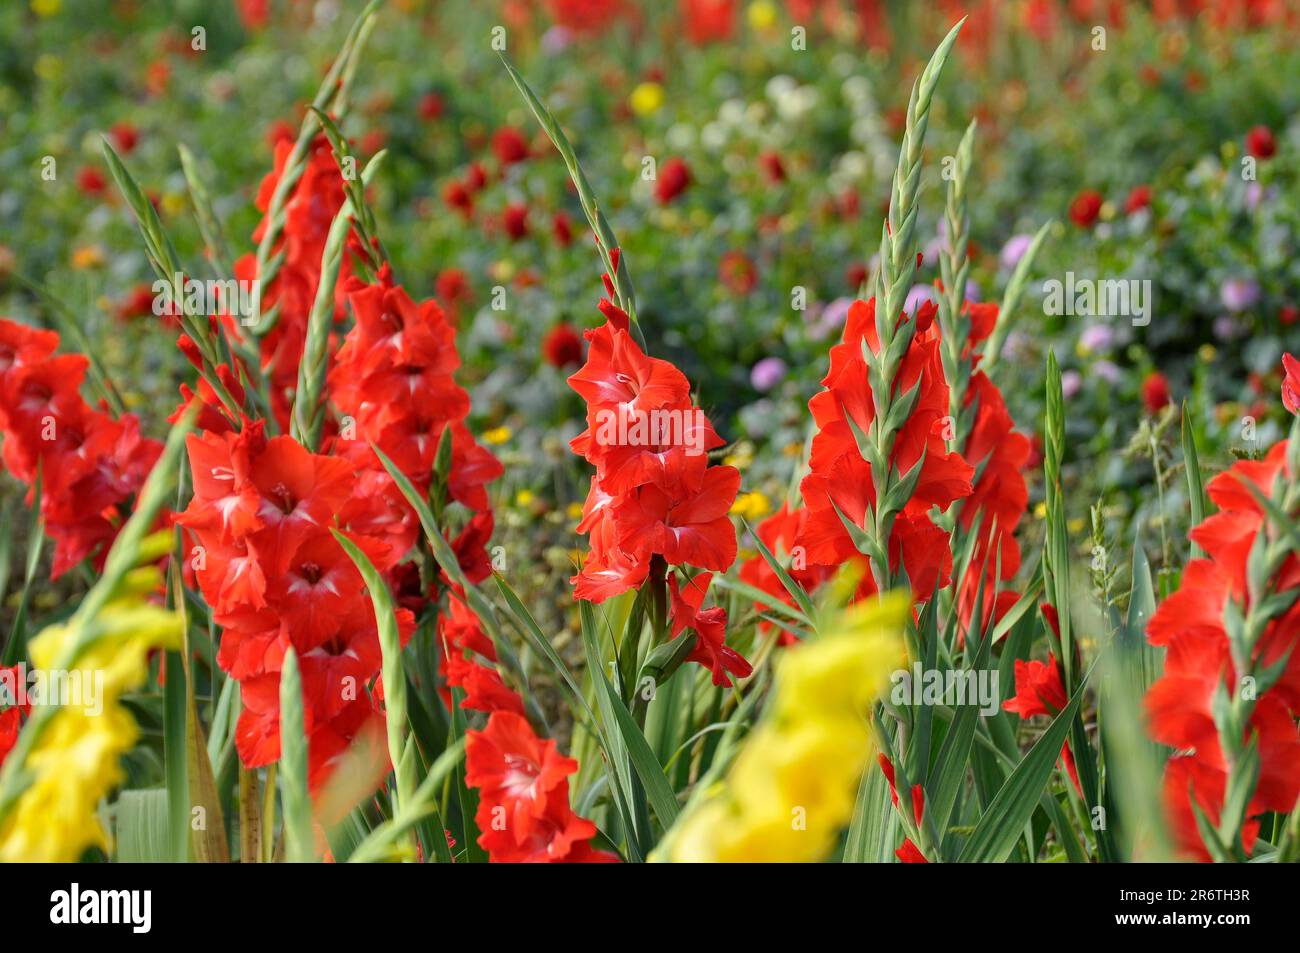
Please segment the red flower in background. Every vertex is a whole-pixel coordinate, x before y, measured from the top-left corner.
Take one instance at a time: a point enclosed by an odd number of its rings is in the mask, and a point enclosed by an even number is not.
[[[528,222],[528,207],[520,203],[512,203],[505,208],[502,218],[503,226],[508,237],[513,241],[518,241],[527,236],[529,231]]]
[[[730,38],[734,31],[738,5],[736,0],[681,0],[680,11],[689,40],[696,45],[704,45],[710,43],[724,41]]]
[[[659,170],[655,191],[656,200],[662,205],[668,204],[684,192],[691,182],[691,174],[684,160],[674,157],[665,162]]]
[[[1149,185],[1138,185],[1131,190],[1125,202],[1124,209],[1126,214],[1131,215],[1143,209],[1149,208],[1151,203],[1152,191]]]
[[[1078,194],[1069,206],[1069,217],[1079,228],[1090,228],[1095,224],[1099,217],[1103,201],[1102,195],[1093,190],[1086,190]]]
[[[529,145],[523,134],[517,128],[510,126],[503,126],[496,130],[492,139],[492,150],[501,166],[506,167],[526,160],[530,157]]]
[[[39,473],[42,485],[40,507],[46,531],[55,544],[51,577],[57,578],[92,555],[99,563],[121,526],[130,503],[161,453],[162,443],[141,436],[137,417],[128,413],[117,419],[86,404],[79,391],[90,362],[80,355],[55,355],[60,338],[54,332],[38,330],[0,318],[0,450],[4,464],[16,479],[33,487]]]
[[[1268,159],[1276,155],[1276,141],[1272,130],[1264,125],[1257,125],[1247,132],[1245,139],[1245,149],[1248,154],[1260,159]]]
[[[1153,415],[1158,413],[1171,402],[1169,386],[1168,381],[1164,374],[1158,371],[1153,371],[1143,380],[1140,390],[1142,402],[1148,413]]]
[[[570,324],[561,323],[554,326],[543,339],[542,350],[544,360],[553,367],[560,368],[581,363],[583,354],[582,339]]]

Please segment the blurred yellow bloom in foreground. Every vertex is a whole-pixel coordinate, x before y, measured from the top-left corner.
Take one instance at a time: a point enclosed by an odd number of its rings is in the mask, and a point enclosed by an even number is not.
[[[730,512],[747,520],[759,519],[771,512],[771,503],[767,496],[759,490],[740,494],[735,501]]]
[[[645,116],[657,112],[663,105],[665,98],[665,91],[659,83],[653,82],[642,82],[633,89],[629,99],[629,105],[635,114]]]
[[[825,624],[818,639],[785,650],[776,666],[774,695],[762,720],[746,741],[724,780],[707,791],[684,812],[650,859],[683,862],[811,862],[821,860],[832,850],[839,832],[851,818],[857,787],[874,749],[869,709],[888,684],[889,674],[904,662],[902,632],[911,603],[905,593],[853,605]]]
[[[0,861],[75,862],[90,846],[108,847],[108,837],[96,814],[99,802],[124,780],[119,758],[134,744],[139,732],[132,716],[119,699],[145,681],[149,654],[155,648],[177,648],[182,640],[182,615],[147,604],[137,593],[107,605],[88,625],[92,627],[88,647],[81,651],[67,672],[57,671],[71,647],[85,635],[82,626],[55,625],[47,628],[29,644],[35,669],[47,672],[50,686],[58,676],[68,688],[66,697],[46,700],[64,702],[47,719],[22,764],[6,763],[5,781],[20,768],[32,777],[10,811],[0,819]],[[37,706],[24,732],[41,727]]]

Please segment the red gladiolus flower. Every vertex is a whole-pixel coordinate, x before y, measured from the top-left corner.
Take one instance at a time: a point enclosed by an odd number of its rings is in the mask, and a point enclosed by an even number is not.
[[[282,431],[289,430],[290,396],[297,386],[298,368],[305,343],[308,318],[314,302],[328,230],[344,200],[343,177],[326,137],[322,134],[313,142],[304,169],[285,206],[284,228],[276,251],[284,257],[275,278],[260,288],[263,314],[277,308],[278,317],[272,330],[258,339],[263,369],[270,381],[272,408]],[[267,211],[294,144],[287,139],[275,144],[275,169],[263,179],[256,203],[261,212]],[[257,280],[255,255],[249,254],[235,263],[236,278],[243,281]],[[351,269],[350,259],[344,256],[335,297],[336,316],[342,316],[342,288]],[[269,225],[265,217],[252,237],[259,242]],[[233,334],[236,330],[232,316],[225,316],[226,328]]]
[[[895,856],[903,863],[928,863],[925,857],[913,842],[909,839],[905,839],[901,847],[895,850]]]
[[[809,514],[797,544],[804,547],[808,563],[831,568],[862,558],[841,519],[840,512],[861,526],[876,503],[871,466],[861,455],[849,419],[867,433],[876,414],[862,346],[880,352],[875,323],[875,301],[856,301],[850,308],[842,343],[831,349],[830,369],[822,382],[825,388],[808,403],[818,427],[809,463],[810,469],[800,488]],[[919,388],[912,411],[895,439],[888,463],[901,474],[921,465],[912,497],[896,518],[889,541],[889,558],[892,570],[904,569],[918,600],[931,597],[936,585],[947,585],[953,562],[947,534],[930,516],[932,508],[946,509],[954,500],[971,495],[973,468],[958,454],[947,451],[942,422],[948,414],[948,389],[943,377],[934,304],[927,301],[916,313],[917,328],[894,381],[898,395]],[[867,591],[875,591],[870,576],[863,579]]]
[[[542,344],[543,357],[547,363],[556,368],[560,368],[581,363],[583,354],[582,340],[572,326],[566,323],[560,323],[553,327],[544,338]]]
[[[585,332],[589,347],[586,362],[568,381],[587,403],[587,429],[571,442],[572,449],[597,468],[577,531],[590,536],[591,552],[580,573],[572,579],[577,597],[598,602],[638,586],[647,578],[653,558],[660,557],[667,563],[724,572],[735,559],[738,544],[728,514],[739,487],[739,472],[731,467],[709,466],[706,452],[724,444],[705,415],[691,403],[689,381],[672,363],[646,356],[628,333],[628,317],[607,297],[599,305],[607,320],[602,327]],[[607,274],[604,278],[610,296],[614,288]],[[611,253],[617,269],[618,250]]]
[[[1097,192],[1093,190],[1087,190],[1078,194],[1069,207],[1069,217],[1079,228],[1090,228],[1097,222],[1103,202],[1103,197]]]
[[[137,418],[127,413],[118,420],[86,404],[79,391],[89,363],[79,355],[54,355],[59,339],[54,332],[37,330],[0,318],[0,451],[5,466],[17,480],[33,486],[39,470],[42,484],[40,507],[47,534],[55,541],[52,577],[57,578],[89,556],[101,560],[121,526],[131,498],[137,493],[163,448],[159,442],[141,437]]]
[[[1288,443],[1277,444],[1263,460],[1243,460],[1210,481],[1205,490],[1220,511],[1202,521],[1189,535],[1207,554],[1187,564],[1179,589],[1162,602],[1146,626],[1150,643],[1166,647],[1164,674],[1150,688],[1144,701],[1151,737],[1177,751],[1165,770],[1165,800],[1180,848],[1193,858],[1210,859],[1195,822],[1192,800],[1217,825],[1224,801],[1229,767],[1223,751],[1223,727],[1218,723],[1216,698],[1221,692],[1234,699],[1244,682],[1229,638],[1228,619],[1245,617],[1259,598],[1291,598],[1300,584],[1300,562],[1290,553],[1260,593],[1250,585],[1250,561],[1256,538],[1265,530],[1265,512],[1248,486],[1269,497],[1277,480],[1286,484],[1296,478],[1287,465]],[[1258,824],[1251,818],[1268,811],[1291,812],[1300,796],[1300,743],[1294,719],[1300,712],[1300,655],[1295,634],[1300,630],[1300,602],[1291,601],[1290,606],[1273,613],[1253,644],[1248,661],[1255,675],[1258,695],[1247,709],[1249,720],[1243,727],[1243,742],[1254,738],[1259,759],[1258,777],[1241,834],[1242,848],[1252,850]],[[1257,677],[1270,669],[1275,673],[1267,678]]]
[[[975,419],[960,451],[965,462],[979,469],[970,498],[962,503],[958,526],[968,531],[978,523],[977,542],[966,577],[962,580],[958,595],[960,634],[971,624],[982,577],[986,583],[981,627],[1000,618],[1017,600],[1017,593],[996,587],[998,583],[1013,579],[1020,568],[1021,552],[1014,533],[1028,507],[1028,491],[1023,473],[1032,450],[1028,439],[1016,432],[1001,392],[978,366],[982,352],[976,347],[991,335],[999,317],[996,303],[966,303],[965,310],[970,325],[964,359],[973,368],[963,405],[975,408]]]
[[[1051,652],[1046,662],[1017,659],[1014,665],[1016,694],[1003,702],[1004,710],[1013,712],[1023,719],[1043,714],[1053,718],[1069,703],[1055,656]],[[1066,770],[1077,791],[1081,789],[1070,746],[1068,741],[1063,744],[1061,756]],[[1048,622],[1059,637],[1059,628],[1055,607],[1044,603],[1040,608]]]
[[[1287,353],[1283,355],[1284,379],[1282,385],[1282,397],[1286,409],[1292,413],[1300,413],[1300,363],[1292,354]]]
[[[759,538],[780,561],[789,556],[788,574],[807,591],[813,591],[834,573],[833,567],[807,564],[804,552],[796,547],[795,541],[803,531],[807,518],[807,510],[802,508],[791,510],[786,503],[782,508],[761,522],[756,531]],[[738,572],[742,581],[774,597],[774,601],[778,601],[793,608],[797,608],[794,598],[762,555],[758,554],[745,561]],[[788,645],[798,640],[791,631],[783,629],[778,640],[780,645]],[[768,631],[774,623],[764,620],[759,622],[760,631]],[[769,604],[755,603],[756,612],[764,612],[769,608]]]
[[[1171,400],[1168,381],[1164,374],[1158,371],[1152,371],[1143,381],[1141,387],[1141,398],[1148,413],[1154,415],[1160,412]]]
[[[1268,159],[1274,156],[1276,152],[1276,141],[1272,130],[1264,125],[1257,125],[1247,132],[1245,140],[1245,149],[1248,154],[1259,159]]]
[[[655,191],[657,201],[662,205],[668,204],[684,192],[691,182],[691,176],[688,166],[681,158],[670,158],[660,169]]]
[[[609,862],[618,860],[614,855],[591,848],[590,839],[597,833],[595,825],[574,813],[569,803],[568,777],[578,770],[577,761],[560,755],[554,741],[539,739],[526,719],[519,713],[498,710],[492,713],[484,731],[466,731],[466,783],[478,789],[480,801],[475,821],[481,832],[478,841],[493,862]]]
[[[752,674],[752,667],[742,656],[724,643],[727,615],[725,609],[715,606],[703,611],[701,607],[712,578],[712,573],[705,572],[688,579],[683,590],[679,589],[677,576],[673,575],[669,581],[671,599],[672,637],[676,638],[689,628],[695,632],[697,639],[686,660],[697,662],[710,670],[714,685],[728,687],[732,684],[728,674],[743,678]]]

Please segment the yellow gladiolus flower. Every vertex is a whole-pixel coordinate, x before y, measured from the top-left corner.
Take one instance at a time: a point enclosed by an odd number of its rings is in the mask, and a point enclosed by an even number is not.
[[[35,670],[47,673],[46,684],[67,686],[62,698],[47,697],[43,702],[60,706],[43,719],[37,707],[25,730],[41,729],[21,764],[6,764],[5,779],[20,769],[32,778],[0,823],[0,861],[74,862],[91,846],[108,847],[108,836],[98,819],[97,806],[124,778],[119,759],[135,743],[139,731],[129,711],[119,702],[123,694],[143,684],[148,672],[148,655],[153,649],[180,647],[183,616],[149,604],[136,592],[107,605],[87,626],[56,625],[47,628],[29,644]],[[77,653],[67,671],[60,671],[71,651]]]
[[[774,697],[763,720],[746,741],[724,781],[704,792],[687,809],[650,858],[658,861],[713,862],[818,861],[833,849],[839,832],[851,817],[858,785],[874,749],[869,709],[887,686],[889,676],[905,659],[901,634],[911,603],[906,594],[894,594],[845,609],[823,626],[819,639],[787,649],[776,666]]]

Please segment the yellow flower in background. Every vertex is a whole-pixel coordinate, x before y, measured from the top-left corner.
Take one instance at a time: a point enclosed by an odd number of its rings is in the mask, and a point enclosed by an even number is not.
[[[176,192],[168,192],[163,195],[161,202],[162,211],[169,216],[177,216],[183,213],[187,207],[187,200],[185,196]]]
[[[101,266],[104,262],[104,253],[98,245],[85,245],[74,250],[71,259],[71,266],[77,270],[84,270]]]
[[[773,28],[776,24],[778,13],[776,5],[768,0],[756,0],[747,8],[747,18],[750,25],[755,31],[765,32]]]
[[[769,498],[759,490],[740,494],[735,501],[731,509],[731,513],[751,521],[761,518],[771,512],[771,504]]]
[[[570,502],[566,508],[566,514],[569,519],[576,520],[581,520],[583,513],[583,504],[579,502]]]
[[[665,92],[663,86],[656,82],[642,82],[633,89],[629,99],[630,108],[638,115],[645,116],[655,113],[662,107],[665,100]]]
[[[70,690],[50,716],[20,766],[32,778],[0,825],[0,862],[75,862],[90,846],[109,847],[108,836],[98,819],[97,806],[124,778],[119,758],[135,743],[139,731],[129,710],[120,703],[121,696],[142,684],[148,675],[148,655],[154,649],[180,647],[183,616],[146,603],[137,585],[144,577],[129,580],[127,596],[107,605],[90,623],[89,641],[66,672],[57,671],[72,647],[87,636],[84,626],[57,625],[48,627],[29,644],[34,668],[59,675]],[[49,709],[35,708],[25,731],[42,726],[37,712]],[[6,764],[5,778],[20,769],[19,763]]]
[[[518,491],[515,497],[515,501],[516,505],[525,508],[529,507],[534,503],[536,498],[534,493],[531,490],[525,489]]]
[[[37,58],[33,66],[33,72],[40,79],[46,82],[55,82],[63,75],[63,62],[60,57],[45,52]]]
[[[50,18],[55,16],[61,11],[62,5],[62,0],[31,0],[31,10],[38,16],[44,18]]]
[[[497,445],[503,444],[511,438],[512,434],[512,429],[505,425],[487,430],[482,435],[483,440],[488,444]]]
[[[824,623],[819,638],[785,650],[776,666],[774,694],[764,718],[747,739],[723,781],[704,792],[699,801],[690,804],[650,859],[684,862],[814,862],[831,852],[840,831],[851,818],[859,780],[869,765],[873,747],[869,708],[887,687],[889,675],[905,661],[902,633],[910,607],[908,595],[899,593],[853,605]]]

